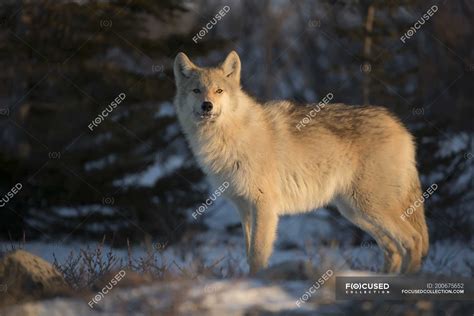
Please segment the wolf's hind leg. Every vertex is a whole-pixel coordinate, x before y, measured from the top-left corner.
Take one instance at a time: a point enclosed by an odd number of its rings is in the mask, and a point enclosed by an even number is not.
[[[392,231],[391,229],[392,237],[399,243],[399,247],[403,248],[403,261],[401,271],[403,273],[414,273],[420,270],[421,267],[423,243],[422,236],[410,223],[402,220],[399,216],[392,212],[389,213],[392,215],[388,217],[388,221],[392,223]]]
[[[384,238],[391,240],[391,245],[384,249],[387,252],[388,262],[384,263],[387,268],[395,264],[391,260],[396,260],[397,271],[392,271],[388,270],[387,272],[413,273],[418,271],[421,266],[421,250],[422,244],[421,235],[408,223],[403,221],[397,216],[395,211],[388,210],[383,215],[379,214],[377,217],[373,215],[378,213],[362,213],[368,217],[369,222],[372,222],[376,229],[383,232],[385,237]],[[400,257],[402,257],[401,263],[401,267],[399,267]]]
[[[382,271],[385,273],[400,273],[402,265],[402,257],[401,252],[396,242],[386,233],[387,227],[384,227],[383,222],[379,222],[362,211],[353,206],[349,203],[340,201],[337,205],[341,214],[355,225],[362,229],[374,238],[378,245],[382,250],[384,254],[384,263]]]

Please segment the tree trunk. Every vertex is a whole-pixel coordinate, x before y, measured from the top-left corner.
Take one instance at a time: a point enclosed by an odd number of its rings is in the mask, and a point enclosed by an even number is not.
[[[363,100],[364,104],[369,104],[370,92],[370,76],[369,74],[371,70],[370,59],[371,55],[372,43],[372,34],[375,11],[375,8],[373,4],[370,4],[367,10],[367,14],[365,26],[365,31],[366,35],[365,35],[363,51],[364,59],[363,71],[364,75],[363,82]]]

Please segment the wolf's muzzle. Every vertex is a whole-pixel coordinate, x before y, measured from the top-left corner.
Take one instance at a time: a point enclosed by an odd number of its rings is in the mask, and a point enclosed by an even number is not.
[[[205,113],[209,113],[211,112],[213,108],[213,104],[212,103],[208,101],[204,101],[201,106],[202,111],[205,115]]]

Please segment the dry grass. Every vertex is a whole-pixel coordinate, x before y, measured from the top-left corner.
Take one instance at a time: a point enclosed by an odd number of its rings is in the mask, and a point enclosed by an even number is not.
[[[195,250],[189,249],[193,261],[186,266],[181,265],[174,260],[171,260],[166,256],[163,248],[156,249],[150,245],[146,245],[146,251],[144,255],[133,257],[132,245],[128,244],[126,259],[118,258],[111,249],[106,250],[105,243],[105,238],[95,248],[87,246],[75,252],[71,251],[66,259],[61,262],[53,255],[54,260],[53,264],[64,276],[67,283],[74,289],[90,289],[98,280],[102,280],[105,276],[117,271],[124,270],[144,276],[149,280],[158,281],[181,280],[192,280],[200,278],[214,278],[219,279],[231,277],[241,277],[244,273],[237,266],[237,260],[230,257],[223,257],[210,264],[206,264],[204,258]]]

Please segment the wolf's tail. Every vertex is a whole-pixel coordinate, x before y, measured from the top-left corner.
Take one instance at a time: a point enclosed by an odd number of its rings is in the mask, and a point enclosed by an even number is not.
[[[408,220],[412,227],[421,234],[422,238],[422,256],[426,258],[429,248],[429,235],[427,226],[425,218],[424,203],[424,199],[419,178],[417,172],[415,171],[410,188],[410,192],[408,194],[408,198],[407,209],[412,207],[413,213],[408,216]],[[414,202],[418,201],[418,203]]]

